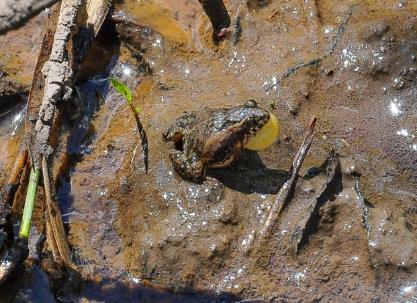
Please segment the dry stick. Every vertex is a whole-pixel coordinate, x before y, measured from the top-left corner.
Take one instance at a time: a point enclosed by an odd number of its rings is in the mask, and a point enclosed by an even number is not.
[[[290,178],[280,189],[275,202],[272,206],[271,210],[265,223],[260,232],[261,238],[265,239],[269,237],[277,222],[280,215],[282,211],[289,201],[297,180],[298,178],[298,174],[303,163],[304,159],[308,152],[310,148],[313,138],[314,130],[317,118],[313,117],[311,121],[302,143],[293,161],[290,171],[291,175]]]
[[[64,227],[60,210],[55,202],[53,198],[53,190],[51,186],[49,171],[47,163],[45,156],[43,156],[42,161],[42,170],[45,192],[46,212],[46,216],[47,240],[53,254],[54,260],[61,259],[67,267],[73,267],[71,259],[71,252],[68,244],[66,238]]]
[[[242,252],[246,255],[250,253],[255,248],[255,253],[258,252],[270,235],[277,222],[282,211],[289,201],[298,178],[298,174],[305,157],[308,152],[312,142],[314,129],[317,119],[314,115],[311,121],[302,143],[297,153],[289,170],[291,176],[280,189],[274,204],[273,204],[267,219],[259,233],[259,236],[250,238],[245,250]]]
[[[69,250],[64,233],[64,238],[60,232],[59,223],[54,222],[54,217],[50,214],[56,211],[55,216],[61,216],[58,208],[53,208],[51,185],[48,170],[45,159],[50,157],[54,151],[51,142],[53,142],[54,132],[57,128],[59,110],[58,104],[66,101],[70,96],[71,86],[75,77],[75,70],[74,55],[72,49],[72,37],[80,19],[81,0],[63,0],[58,10],[54,11],[47,28],[36,68],[38,74],[35,74],[29,99],[28,116],[26,123],[26,129],[28,144],[32,157],[32,167],[43,170],[45,185],[47,212],[45,223],[48,243],[55,261],[70,266]]]
[[[280,76],[278,81],[275,83],[273,83],[265,88],[265,91],[269,91],[275,87],[279,87],[281,81],[290,76],[300,69],[305,67],[312,66],[320,64],[324,57],[320,57],[322,58],[316,58],[311,60],[307,62],[301,62],[289,68]]]
[[[238,8],[237,11],[235,21],[233,24],[234,30],[232,36],[232,45],[236,45],[239,41],[242,33],[241,18],[241,7],[242,3],[240,3]]]
[[[345,31],[345,28],[351,17],[355,6],[352,6],[349,11],[341,25],[339,26],[337,34],[335,39],[327,55],[332,55],[342,37]]]
[[[42,71],[44,78],[44,86],[42,98],[35,124],[31,131],[31,139],[30,146],[34,160],[33,166],[41,168],[42,155],[48,157],[53,153],[53,147],[50,145],[58,115],[58,104],[69,100],[72,91],[70,87],[72,86],[75,75],[75,62],[72,46],[72,36],[77,28],[77,23],[82,5],[82,0],[62,0],[56,28],[49,57],[43,66]]]
[[[45,191],[46,211],[45,215],[47,239],[49,247],[50,247],[55,261],[61,260],[67,268],[74,268],[71,258],[71,252],[66,237],[64,227],[60,210],[54,199],[53,188],[51,187],[50,176],[46,157],[44,153],[42,156],[42,168]],[[87,3],[87,26],[92,25],[94,34],[96,36],[108,12],[111,2],[110,0],[89,0]],[[76,19],[78,12],[79,3],[75,2],[67,2]],[[58,28],[63,25],[65,26],[65,24],[58,23]],[[55,37],[54,42],[56,42],[56,39],[60,39],[60,37]],[[66,49],[66,45],[63,45],[63,49],[61,51]],[[75,77],[75,72],[73,76]]]
[[[87,21],[79,17],[84,4],[82,0],[63,0],[56,23],[53,40],[49,39],[45,44],[45,55],[49,55],[48,59],[44,61],[42,71],[45,81],[43,88],[42,102],[39,107],[36,125],[32,129],[34,150],[35,166],[42,166],[45,186],[47,212],[46,217],[46,227],[48,239],[55,261],[62,261],[67,267],[73,267],[71,260],[71,253],[66,238],[60,211],[53,199],[53,191],[50,180],[47,162],[53,151],[50,143],[58,111],[57,103],[65,101],[71,92],[70,87],[76,77],[77,68],[72,47],[74,31],[81,27],[92,27],[94,36],[98,33],[110,7],[111,1],[107,0],[90,0],[86,2]]]
[[[50,145],[58,115],[58,104],[67,102],[71,98],[72,90],[71,88],[77,75],[79,61],[84,58],[80,53],[86,53],[87,49],[79,50],[79,48],[88,48],[87,41],[90,37],[86,37],[86,35],[76,35],[84,28],[89,26],[93,27],[92,34],[96,34],[101,25],[107,12],[110,4],[109,0],[90,0],[86,3],[81,0],[62,0],[61,5],[53,40],[46,44],[45,49],[50,49],[48,59],[44,63],[41,71],[44,77],[44,82],[42,100],[35,105],[38,106],[36,116],[30,118],[34,121],[30,126],[31,137],[30,147],[33,152],[34,166],[40,168],[43,154],[48,158],[53,152],[53,147]],[[86,5],[88,19],[84,20],[83,11]],[[29,108],[32,116],[34,110]]]

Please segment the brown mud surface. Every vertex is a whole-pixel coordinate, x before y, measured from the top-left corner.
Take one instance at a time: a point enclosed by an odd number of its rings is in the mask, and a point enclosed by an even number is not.
[[[273,1],[261,8],[249,8],[240,1],[225,1],[233,23],[240,14],[243,35],[235,46],[229,38],[217,45],[211,43],[211,28],[197,1],[183,0],[127,0],[116,5],[115,12],[132,23],[116,26],[121,42],[107,66],[107,73],[122,80],[134,91],[134,103],[141,108],[140,117],[149,139],[149,171],[145,174],[144,159],[135,120],[122,98],[106,85],[103,74],[79,84],[82,111],[72,114],[56,156],[67,159],[57,181],[59,199],[75,260],[86,283],[76,301],[134,302],[141,299],[145,302],[196,302],[253,300],[249,302],[417,302],[417,4],[412,1],[355,1],[303,0]],[[182,180],[174,171],[167,154],[172,144],[162,141],[162,133],[171,121],[185,112],[210,107],[239,105],[251,98],[272,112],[280,119],[282,130],[278,141],[265,151],[244,153],[238,164],[226,169],[210,170],[208,179],[201,186]],[[39,15],[21,29],[0,36],[0,66],[11,80],[27,85],[35,65],[41,35],[37,32],[47,20]],[[312,115],[317,115],[316,135],[297,184],[294,198],[283,213],[273,237],[261,245],[255,240],[283,182]],[[18,141],[9,126],[16,114],[6,114],[0,122],[0,169],[6,169]],[[142,285],[182,292],[204,292],[205,296],[165,297],[156,293],[140,296],[147,291]],[[340,163],[332,182],[326,183],[325,164],[332,150],[339,155]],[[315,223],[304,230],[300,223],[309,215]],[[310,214],[307,206],[317,202],[320,207],[318,213]],[[328,189],[324,198],[316,199],[323,186]],[[14,39],[18,53],[5,44]],[[225,293],[231,297],[211,297]]]

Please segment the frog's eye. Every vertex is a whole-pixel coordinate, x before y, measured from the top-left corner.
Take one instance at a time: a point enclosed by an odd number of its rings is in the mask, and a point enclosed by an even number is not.
[[[251,99],[250,98],[247,102],[246,100],[245,107],[250,108],[256,108],[257,106],[257,102],[255,100]]]

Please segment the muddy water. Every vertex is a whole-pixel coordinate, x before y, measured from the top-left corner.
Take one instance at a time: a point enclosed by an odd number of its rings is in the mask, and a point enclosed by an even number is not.
[[[197,1],[144,1],[127,1],[115,7],[131,18],[150,29],[136,48],[142,50],[144,59],[152,69],[151,75],[144,71],[123,42],[123,28],[119,32],[122,42],[118,56],[114,57],[107,71],[126,83],[135,93],[134,102],[141,107],[140,115],[149,139],[149,172],[145,173],[142,151],[134,119],[121,97],[101,83],[102,76],[84,84],[86,104],[92,104],[93,111],[81,115],[82,123],[70,131],[75,141],[68,140],[73,159],[68,173],[60,176],[58,188],[73,251],[83,276],[89,280],[79,295],[82,301],[102,300],[106,288],[116,301],[121,298],[128,301],[123,291],[117,292],[116,280],[132,291],[138,284],[189,292],[201,291],[211,294],[231,294],[240,298],[290,302],[333,301],[340,297],[347,302],[413,302],[417,296],[416,182],[417,174],[416,128],[417,8],[413,1],[275,1],[260,9],[248,9],[238,1],[225,1],[234,21],[239,9],[243,31],[237,46],[227,40],[216,46],[210,41],[210,26]],[[228,169],[211,171],[205,184],[198,185],[183,181],[174,171],[168,157],[169,143],[163,142],[161,134],[170,121],[187,111],[219,106],[238,105],[250,98],[256,99],[262,106],[270,109],[281,121],[282,133],[278,141],[267,151],[245,154],[239,164]],[[311,167],[320,167],[333,149],[340,155],[342,166],[338,183],[320,209],[316,228],[310,232],[307,243],[295,254],[292,246],[287,244],[288,235],[294,234],[294,221],[325,182],[322,173],[312,179],[304,178],[297,183],[296,198],[288,207],[273,239],[254,254],[247,248],[261,228],[302,138],[303,131],[312,115],[319,117],[315,141],[301,173],[305,175]],[[319,58],[319,64],[304,67],[291,74],[291,68]]]

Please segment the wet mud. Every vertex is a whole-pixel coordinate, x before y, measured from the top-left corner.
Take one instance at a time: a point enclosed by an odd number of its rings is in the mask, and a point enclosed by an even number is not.
[[[115,6],[116,31],[120,41],[108,47],[105,68],[79,82],[78,101],[82,111],[72,111],[56,153],[62,164],[58,169],[57,192],[70,243],[84,283],[75,300],[83,302],[109,302],[147,300],[155,302],[232,302],[243,300],[257,302],[414,302],[417,297],[417,131],[416,127],[417,7],[413,1],[252,1],[248,7],[240,1],[225,1],[233,24],[239,15],[242,32],[236,45],[231,35],[219,44],[212,43],[210,23],[198,1],[126,1]],[[251,98],[278,116],[282,129],[278,140],[266,151],[244,153],[239,161],[228,168],[208,170],[208,179],[201,185],[184,181],[175,172],[168,156],[172,144],[163,141],[162,134],[171,121],[188,111],[202,110],[206,107],[236,106]],[[291,164],[312,115],[317,116],[316,135],[297,182],[293,198],[283,212],[271,238],[259,247],[257,238],[280,188],[288,177]],[[0,51],[10,55],[0,57],[0,65],[12,80],[27,85],[31,77],[18,78],[32,71],[37,60],[26,52],[26,41],[23,37],[18,46],[22,54],[16,55],[2,45]],[[149,171],[145,171],[144,158],[135,119],[126,103],[105,81],[108,75],[118,78],[132,89],[149,142]],[[17,115],[7,114],[0,130],[1,149],[7,148],[0,158],[1,169],[6,168],[20,138],[12,135],[10,124]],[[20,299],[33,286],[29,276],[17,294]],[[0,37],[3,42],[22,34],[20,29]],[[39,16],[29,22],[46,22]],[[33,49],[39,47],[41,41],[33,41]],[[32,274],[43,275],[35,267]],[[38,29],[31,26],[32,37]]]

